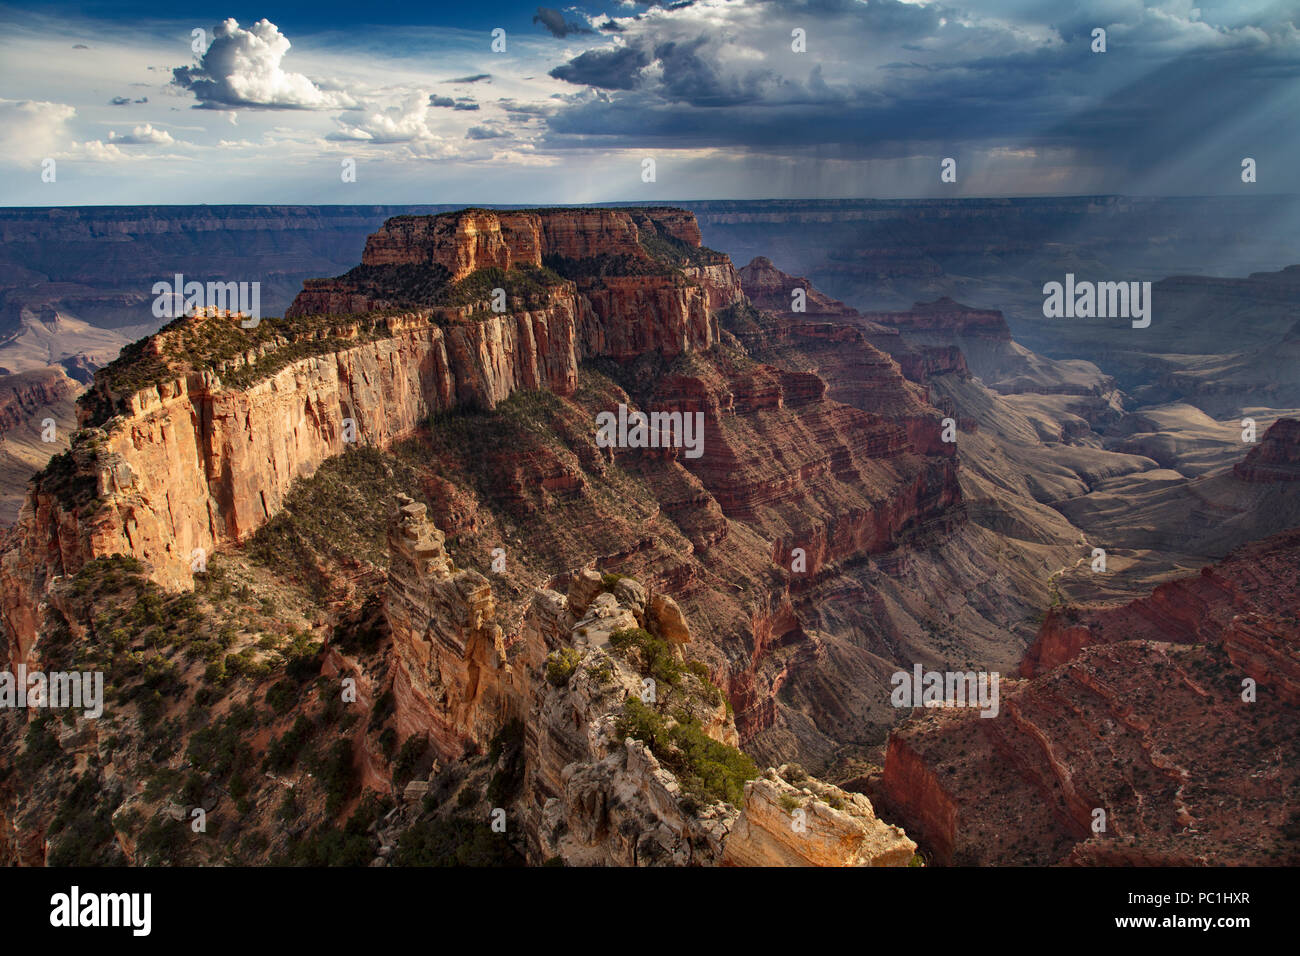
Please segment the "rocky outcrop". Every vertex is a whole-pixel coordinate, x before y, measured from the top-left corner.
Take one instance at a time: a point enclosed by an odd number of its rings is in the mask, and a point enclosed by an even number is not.
[[[420,429],[431,413],[469,406],[491,408],[517,389],[540,387],[560,396],[546,442],[478,446],[469,461],[440,443],[444,475],[425,474],[419,487],[450,535],[502,520],[506,511],[528,514],[528,533],[555,563],[599,562],[652,584],[644,619],[675,643],[694,637],[698,655],[736,704],[735,722],[704,714],[700,721],[721,739],[749,741],[771,729],[762,753],[777,761],[810,738],[822,741],[821,715],[834,713],[839,733],[861,733],[879,680],[865,663],[902,630],[891,617],[857,647],[842,618],[827,621],[844,639],[830,643],[814,626],[828,596],[849,599],[860,587],[843,575],[906,566],[905,541],[938,540],[962,518],[953,446],[939,441],[939,413],[888,356],[864,342],[861,329],[827,322],[772,321],[742,347],[709,310],[762,313],[743,302],[730,264],[696,245],[683,217],[613,210],[595,218],[615,230],[633,224],[643,259],[594,263],[545,251],[551,213],[540,215],[543,268],[528,309],[497,315],[480,302],[362,315],[268,319],[250,336],[225,316],[177,321],[102,376],[87,404],[86,434],[67,461],[37,482],[20,542],[4,557],[6,615],[14,633],[37,634],[42,589],[98,554],[120,552],[145,558],[156,581],[184,587],[195,552],[243,541],[281,510],[292,483],[347,448],[345,419],[352,419],[357,443],[384,448]],[[705,414],[704,456],[691,459],[675,449],[595,448],[589,427],[594,415],[620,404]],[[409,677],[399,684],[402,732],[426,728],[443,752],[481,748],[498,725],[416,691]],[[418,673],[443,675],[447,687],[491,673],[501,659],[473,655],[459,623],[449,664],[413,613],[403,658]],[[613,593],[576,596],[592,640],[626,625],[626,599]],[[476,225],[462,269],[484,256],[533,248],[497,221],[495,240]],[[592,371],[592,389],[575,390],[580,359],[597,354],[624,358],[617,371]],[[852,678],[822,680],[826,654],[851,661]],[[527,646],[502,619],[506,666]],[[166,373],[158,384],[139,385],[160,365]],[[413,239],[384,247],[392,249],[425,249]],[[205,362],[203,349],[213,340],[223,347]],[[31,653],[31,639],[19,638],[18,653]],[[366,269],[412,269],[397,262]]]
[[[1023,659],[1020,672],[1027,677],[1042,674],[1070,661],[1085,647],[1138,640],[1219,645],[1246,675],[1293,703],[1300,703],[1300,660],[1296,660],[1300,632],[1295,627],[1297,586],[1300,582],[1300,532],[1289,531],[1239,549],[1221,563],[1203,568],[1198,575],[1176,579],[1157,586],[1150,595],[1119,606],[1053,608]]]
[[[495,618],[495,606],[490,583],[476,571],[456,571],[443,549],[444,536],[427,518],[425,505],[401,495],[387,533],[391,559],[384,610],[393,636],[395,661],[393,686],[397,729],[401,738],[426,733],[442,760],[455,759],[487,742],[508,720],[520,718],[529,698],[529,675],[538,662],[520,656],[508,661],[502,630]]]
[[[745,804],[724,845],[724,863],[741,866],[908,866],[916,853],[916,845],[900,828],[879,821],[869,800],[861,794],[846,792],[783,767],[766,771],[762,776],[745,784]]]
[[[905,333],[948,337],[979,337],[1001,342],[1011,342],[1012,336],[1001,311],[980,309],[962,305],[946,296],[930,303],[916,303],[907,312],[874,312],[866,314],[872,320]]]
[[[439,289],[491,268],[505,271],[553,266],[566,281],[554,283],[551,298],[565,298],[578,317],[578,357],[603,356],[624,359],[657,349],[666,355],[710,347],[719,338],[712,311],[734,303],[741,295],[739,280],[726,256],[700,248],[699,232],[690,214],[677,209],[555,209],[521,212],[470,209],[433,217],[395,217],[369,238],[360,267],[339,278],[309,281],[286,315],[363,312],[376,309],[436,304]],[[442,280],[407,290],[408,269]],[[646,241],[669,245],[657,259]]]
[[[1244,460],[1234,465],[1234,474],[1244,481],[1255,483],[1288,482],[1300,481],[1300,420],[1283,418],[1275,422],[1265,433],[1261,441],[1249,451]]]
[[[33,632],[34,606],[50,577],[73,573],[96,556],[122,552],[148,562],[155,580],[172,588],[190,585],[195,554],[243,540],[278,512],[294,479],[312,474],[325,459],[346,451],[348,434],[359,444],[385,447],[415,431],[433,412],[465,405],[490,408],[519,388],[546,388],[564,395],[576,387],[575,316],[563,309],[503,316],[443,329],[421,313],[385,319],[387,337],[290,363],[244,389],[226,388],[214,371],[195,371],[124,396],[90,396],[124,409],[123,413],[75,436],[72,456],[37,478],[0,559],[0,580],[4,581],[7,618],[26,642]]]
[[[539,859],[561,858],[568,865],[907,866],[916,847],[899,828],[880,822],[866,796],[850,794],[789,768],[770,770],[745,784],[742,806],[690,792],[653,752],[652,743],[620,734],[620,718],[629,700],[644,698],[643,676],[608,641],[614,631],[643,624],[678,649],[686,621],[666,603],[631,579],[618,580],[609,591],[598,575],[588,571],[572,575],[566,596],[549,589],[538,590],[523,624],[523,642],[550,648],[552,667],[562,668],[539,686],[526,726],[525,810]],[[688,712],[710,738],[734,747],[735,727],[721,700],[710,701],[698,676],[688,672],[677,686],[663,686],[650,707],[677,720]]]
[[[692,214],[677,209],[638,209],[580,208],[519,211],[469,209],[438,216],[399,216],[389,220],[368,239],[362,258],[362,266],[417,265],[445,268],[453,283],[483,268],[495,267],[506,270],[522,265],[540,268],[547,256],[578,260],[603,256],[625,256],[648,261],[649,257],[641,242],[640,228],[660,230],[687,244],[699,247],[701,239]]]
[[[501,214],[470,210],[446,217],[398,217],[376,234],[366,253],[371,264],[435,265],[453,275],[491,265],[540,264],[542,256],[583,257],[611,243],[655,269],[651,275],[597,275],[581,293],[570,280],[555,282],[513,312],[493,314],[483,302],[299,327],[286,319],[284,329],[210,366],[195,367],[185,344],[226,334],[204,323],[234,325],[230,316],[205,316],[174,323],[123,362],[166,364],[157,384],[131,387],[131,375],[103,376],[83,403],[83,430],[72,455],[36,481],[0,560],[5,620],[25,648],[34,640],[39,599],[51,577],[72,573],[97,555],[124,553],[147,561],[155,580],[171,587],[188,586],[196,554],[244,539],[279,511],[292,480],[312,474],[322,461],[345,450],[347,437],[382,448],[412,433],[434,412],[465,406],[490,409],[518,389],[545,389],[564,396],[575,390],[579,360],[599,354],[625,359],[655,349],[669,356],[718,341],[710,302],[730,301],[740,290],[726,257],[701,251],[696,280],[653,260],[638,238],[648,229],[662,242],[699,243],[689,215],[675,211],[601,210]],[[358,289],[352,289],[348,310],[376,305]],[[311,289],[290,313],[310,312]],[[309,357],[284,361],[279,355],[305,352]],[[231,388],[222,378],[252,382]],[[339,343],[321,352],[317,342]]]
[[[932,863],[948,866],[952,860],[958,825],[958,801],[903,735],[896,733],[891,735],[887,746],[884,777],[881,782],[882,797],[898,817],[908,820],[913,836],[924,841]]]

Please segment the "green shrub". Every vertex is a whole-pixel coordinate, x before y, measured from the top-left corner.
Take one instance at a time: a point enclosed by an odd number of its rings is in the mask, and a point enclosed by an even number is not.
[[[401,835],[391,863],[398,866],[423,866],[444,867],[463,866],[481,867],[522,866],[524,862],[506,839],[504,834],[494,833],[486,822],[477,821],[464,816],[455,816],[445,819],[431,819],[418,822]]]
[[[631,696],[626,702],[616,725],[618,735],[643,741],[666,768],[676,775],[685,791],[710,800],[721,800],[739,806],[743,801],[745,781],[758,777],[758,769],[752,759],[737,749],[716,741],[705,733],[697,719],[680,714],[675,725],[636,698]]]
[[[323,756],[316,763],[313,770],[326,792],[326,811],[330,816],[337,814],[353,788],[355,781],[355,774],[351,742],[347,739],[338,739],[331,745]]]
[[[178,821],[164,815],[155,817],[140,834],[137,845],[137,851],[141,858],[151,865],[166,865],[180,863],[187,844],[187,837],[190,831],[184,821]]]
[[[368,727],[372,731],[380,728],[395,711],[395,696],[390,688],[382,693],[373,707]]]
[[[513,801],[523,783],[525,767],[523,756],[524,727],[521,721],[514,719],[509,722],[493,737],[489,749],[489,759],[493,765],[501,764],[492,777],[486,792],[487,799],[493,807],[503,807]]]
[[[315,731],[313,723],[304,715],[299,715],[291,729],[281,736],[272,738],[263,761],[263,768],[278,773],[283,773],[292,768],[299,758],[303,748]]]
[[[604,685],[610,683],[614,677],[614,672],[612,664],[609,660],[603,658],[593,663],[588,669],[587,672],[598,685]]]
[[[299,688],[292,682],[285,680],[281,680],[272,685],[266,693],[266,702],[276,714],[282,715],[288,712],[298,702],[300,695]]]
[[[557,687],[566,685],[575,671],[580,660],[580,654],[576,648],[570,647],[564,647],[551,652],[546,659],[546,673],[548,681]]]
[[[683,672],[683,665],[667,641],[652,635],[641,627],[615,631],[610,637],[610,647],[635,663],[642,676],[651,676],[657,681],[671,686],[679,683]]]
[[[720,689],[712,682],[707,665],[697,659],[686,662],[686,669],[699,679],[702,689],[702,696],[705,701],[715,707],[724,703],[725,697]]]

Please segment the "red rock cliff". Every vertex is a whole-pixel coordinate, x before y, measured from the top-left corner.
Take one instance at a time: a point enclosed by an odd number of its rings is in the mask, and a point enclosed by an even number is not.
[[[1283,418],[1275,422],[1267,431],[1258,445],[1250,450],[1244,460],[1235,465],[1234,473],[1243,480],[1256,483],[1300,481],[1300,420]]]
[[[439,266],[455,277],[486,267],[539,266],[544,255],[576,260],[598,255],[626,257],[631,275],[581,275],[583,287],[555,276],[503,314],[491,313],[485,301],[306,326],[300,319],[322,301],[356,313],[380,306],[372,290],[340,281],[325,293],[304,290],[281,328],[269,318],[257,345],[204,365],[185,351],[204,323],[233,325],[234,319],[214,316],[180,321],[157,335],[133,362],[165,364],[154,385],[125,388],[102,378],[82,411],[86,429],[68,460],[33,486],[0,560],[4,618],[21,654],[31,649],[41,595],[52,576],[72,574],[95,556],[122,553],[145,560],[157,582],[182,587],[192,582],[191,564],[201,552],[244,539],[278,511],[291,483],[345,448],[345,419],[352,419],[356,442],[384,447],[412,433],[432,412],[464,405],[490,408],[520,388],[544,388],[565,396],[576,387],[578,361],[591,355],[629,358],[654,349],[669,355],[712,346],[719,336],[711,308],[739,297],[739,283],[726,257],[700,249],[693,217],[678,210],[595,210],[499,213],[471,210],[445,216],[395,218],[371,238],[365,255],[369,264]],[[653,259],[641,239],[657,244],[664,261]],[[222,379],[234,377],[250,383],[231,388]],[[316,342],[338,343],[322,351]]]

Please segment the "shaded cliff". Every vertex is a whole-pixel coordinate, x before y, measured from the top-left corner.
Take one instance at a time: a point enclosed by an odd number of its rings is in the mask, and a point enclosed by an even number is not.
[[[1300,481],[1300,420],[1283,418],[1271,425],[1257,446],[1249,451],[1245,459],[1234,466],[1236,476],[1248,482],[1263,483]]]

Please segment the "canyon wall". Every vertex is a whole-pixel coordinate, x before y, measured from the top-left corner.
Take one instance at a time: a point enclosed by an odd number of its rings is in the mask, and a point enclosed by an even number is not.
[[[168,586],[187,586],[199,554],[245,538],[277,513],[294,478],[311,475],[322,461],[345,450],[345,419],[353,420],[357,443],[385,447],[415,431],[432,412],[467,406],[490,409],[518,389],[546,389],[564,396],[574,391],[580,359],[600,355],[624,358],[656,349],[670,355],[711,346],[718,338],[709,304],[739,295],[739,285],[724,257],[700,274],[722,277],[717,287],[691,281],[681,274],[604,277],[583,294],[568,280],[547,286],[534,307],[497,315],[479,306],[426,309],[384,316],[377,334],[362,334],[362,322],[330,329],[341,347],[288,362],[243,387],[227,387],[220,377],[275,358],[276,349],[304,348],[320,331],[294,332],[288,319],[285,333],[214,368],[185,368],[184,356],[168,352],[183,330],[159,332],[138,361],[165,361],[177,370],[156,384],[123,393],[100,380],[83,406],[83,425],[70,456],[34,483],[0,560],[4,620],[24,656],[36,635],[39,599],[51,577],[74,572],[93,557],[123,552],[146,561],[155,580]],[[462,213],[446,217],[396,218],[373,236],[365,255],[374,262],[436,262],[460,273],[494,264],[538,264],[542,255],[586,255],[610,242],[649,258],[635,240],[642,226],[698,243],[689,213],[664,213],[658,226],[650,211],[563,210],[537,214]],[[315,294],[308,288],[289,314],[309,312]],[[186,319],[193,323],[233,323],[227,315]],[[375,304],[358,289],[350,305]]]
[[[1247,482],[1260,483],[1300,481],[1300,420],[1283,418],[1271,425],[1257,446],[1250,450],[1243,461],[1233,466],[1236,476]]]
[[[1248,546],[1200,574],[1163,584],[1151,595],[1122,605],[1055,609],[1022,662],[1023,680],[1002,680],[1000,714],[987,720],[966,709],[919,710],[890,736],[884,771],[870,788],[874,803],[909,830],[933,862],[964,864],[1130,863],[1148,865],[1256,865],[1295,862],[1294,840],[1286,835],[1298,765],[1291,758],[1300,692],[1300,605],[1300,531],[1291,530]]]
[[[357,443],[385,447],[415,431],[432,412],[464,405],[490,408],[519,388],[546,388],[565,395],[576,386],[575,321],[572,304],[559,302],[550,310],[501,316],[444,329],[421,313],[388,318],[389,337],[293,362],[244,389],[227,389],[213,372],[196,371],[124,397],[127,413],[81,432],[74,445],[68,480],[85,486],[84,500],[70,500],[66,485],[48,477],[34,483],[0,561],[5,619],[21,643],[28,646],[36,624],[33,602],[53,575],[70,574],[97,556],[123,553],[148,562],[155,580],[169,587],[189,586],[197,553],[243,540],[278,512],[294,478],[310,475],[326,459],[346,450],[344,419],[353,419]]]
[[[512,724],[521,730],[523,766],[519,802],[532,862],[560,859],[570,866],[710,865],[895,866],[911,862],[916,846],[900,829],[879,821],[869,801],[783,766],[746,783],[737,805],[688,785],[655,754],[674,747],[652,735],[630,733],[623,723],[630,701],[639,701],[645,714],[672,715],[665,727],[688,720],[719,745],[736,746],[736,726],[722,696],[691,668],[658,682],[655,694],[646,698],[645,659],[614,636],[633,631],[664,641],[679,662],[691,644],[690,626],[673,600],[625,576],[612,581],[588,569],[554,579],[567,593],[539,587],[518,624],[498,623],[490,585],[480,573],[455,569],[444,550],[442,533],[428,520],[425,506],[399,494],[388,528],[390,559],[384,610],[393,639],[393,694],[399,739],[427,735],[440,761],[452,761],[483,751],[494,736]]]
[[[58,368],[52,367],[9,375],[0,374],[0,436],[28,418],[39,409],[55,404],[74,395],[81,386]]]

